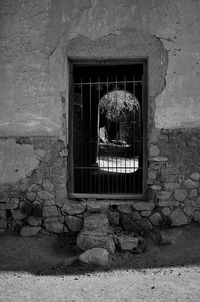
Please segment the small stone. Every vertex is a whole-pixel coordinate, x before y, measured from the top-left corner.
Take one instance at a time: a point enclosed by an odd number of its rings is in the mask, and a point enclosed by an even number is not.
[[[32,184],[28,189],[29,192],[36,192],[40,190],[41,189],[40,185],[36,184]]]
[[[184,189],[176,189],[174,192],[174,196],[175,200],[180,201],[184,201],[186,199],[187,195],[187,191]]]
[[[11,214],[13,219],[16,220],[21,220],[25,218],[26,217],[26,213],[25,215],[21,210],[11,210]]]
[[[182,186],[178,183],[170,182],[168,183],[164,183],[164,187],[166,191],[171,191],[177,189],[178,189]]]
[[[63,215],[61,216],[59,216],[59,220],[63,225],[65,221],[65,216]]]
[[[0,229],[6,229],[7,227],[7,220],[3,219],[0,218]]]
[[[155,214],[151,215],[149,219],[152,224],[156,226],[157,226],[161,225],[162,221],[162,218],[160,214],[158,213],[153,213]]]
[[[43,185],[42,183],[44,190],[45,190],[51,193],[52,191],[53,193],[53,186],[52,182],[48,179],[44,179],[43,181]]]
[[[54,184],[61,184],[66,185],[66,176],[64,175],[55,175],[54,174],[53,179]]]
[[[56,206],[55,202],[52,198],[52,200],[44,200],[43,205],[44,206]]]
[[[109,211],[108,218],[109,222],[111,226],[115,226],[119,225],[119,217],[120,217],[118,212],[114,211]]]
[[[77,217],[73,216],[66,215],[65,218],[65,223],[66,223],[69,230],[73,232],[80,232],[80,231],[83,227],[83,220]]]
[[[200,222],[200,211],[195,211],[194,214],[194,221],[199,222]]]
[[[178,175],[170,174],[166,174],[168,175],[164,175],[163,178],[164,182],[168,183],[172,183],[173,182],[177,183],[178,177]]]
[[[157,175],[155,171],[151,170],[149,170],[148,173],[148,178],[154,180],[156,179]]]
[[[187,179],[183,181],[183,185],[184,184],[186,188],[192,189],[200,187],[199,186],[199,182],[193,181],[189,179]]]
[[[142,211],[140,212],[141,216],[145,217],[149,217],[151,215],[151,211]]]
[[[200,173],[196,172],[197,173],[194,173],[190,176],[192,180],[197,181],[199,181],[200,179]]]
[[[30,201],[34,201],[36,197],[36,193],[34,192],[28,192],[30,191],[26,192],[26,199]]]
[[[109,209],[109,204],[107,203],[97,202],[97,200],[90,200],[92,201],[87,201],[87,210],[88,212],[101,213],[108,213]]]
[[[171,192],[165,191],[160,191],[156,193],[156,195],[157,199],[162,200],[168,200],[171,196]]]
[[[184,213],[188,216],[193,216],[194,212],[194,207],[192,207],[186,206],[188,207],[184,207]]]
[[[28,218],[28,224],[32,226],[41,226],[42,222],[42,219],[40,217],[30,216]]]
[[[186,224],[189,222],[188,218],[186,217],[181,209],[177,209],[175,210],[171,213],[169,217],[170,217],[172,227],[173,226],[178,226]]]
[[[131,215],[132,220],[135,221],[142,219],[141,215],[137,212],[135,211],[133,211]]]
[[[198,191],[196,189],[192,189],[189,194],[189,198],[196,198],[198,195]]]
[[[64,226],[63,225],[63,224],[58,221],[54,221],[56,222],[44,222],[44,225],[46,229],[48,232],[59,233],[63,233]]]
[[[43,209],[43,217],[54,216],[59,216],[59,214],[56,206],[44,206]]]
[[[86,208],[86,205],[82,202],[73,201],[69,200],[66,200],[61,209],[61,211],[68,214],[69,215],[76,215],[80,214],[84,212]]]
[[[150,163],[149,167],[154,170],[160,170],[163,166],[163,162],[150,162]]]
[[[167,162],[168,160],[168,158],[166,157],[156,156],[158,157],[151,157],[150,156],[149,161],[158,162]]]
[[[152,185],[151,188],[153,191],[160,191],[161,190],[161,186],[159,185]]]
[[[166,207],[162,209],[162,212],[164,216],[169,216],[171,212],[170,208]]]
[[[132,207],[137,211],[152,211],[154,209],[155,205],[154,203],[150,202],[137,202],[133,204]]]
[[[105,266],[108,264],[109,258],[109,254],[107,250],[103,248],[93,248],[89,250],[88,250],[79,256],[79,261],[88,264],[92,264],[100,266]]]
[[[67,157],[68,155],[68,151],[63,149],[59,152],[59,155],[62,157]]]
[[[130,204],[121,204],[119,205],[118,206],[118,210],[122,213],[127,214],[131,214],[132,212],[132,208]]]
[[[6,210],[0,210],[0,220],[3,219],[7,220],[6,219],[7,217],[6,213]]]
[[[190,199],[187,199],[184,201],[184,205],[187,206],[191,206],[195,207],[196,206],[196,202],[195,201]]]
[[[35,236],[41,229],[41,227],[31,226],[24,226],[20,231],[20,235],[23,237]]]
[[[138,244],[138,238],[132,237],[134,236],[126,235],[121,235],[117,237],[118,242],[121,250],[128,251],[130,251],[134,249],[135,248],[137,248]]]
[[[159,155],[160,151],[159,147],[158,146],[154,144],[150,144],[150,150],[149,151],[150,157],[157,157]]]
[[[40,190],[37,194],[38,197],[42,200],[47,200],[55,198],[54,197],[54,195],[53,195],[47,191],[45,190],[41,191]]]
[[[131,232],[135,232],[133,233],[137,232],[137,230],[138,228],[136,223],[128,216],[124,214],[123,215],[121,219],[121,223],[124,230],[124,231]]]
[[[153,227],[150,221],[146,218],[145,218],[141,220],[140,224],[142,228],[145,233],[149,233],[153,228]]]

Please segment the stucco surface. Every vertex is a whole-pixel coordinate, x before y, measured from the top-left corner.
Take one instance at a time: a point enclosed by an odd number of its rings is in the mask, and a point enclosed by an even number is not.
[[[199,79],[200,42],[199,38],[200,18],[200,2],[192,0],[177,0],[173,1],[145,0],[138,1],[122,0],[101,1],[97,0],[28,0],[0,0],[0,7],[0,92],[0,136],[15,135],[63,135],[62,106],[60,94],[63,90],[67,97],[67,79],[66,56],[68,52],[67,47],[72,41],[79,39],[80,45],[86,39],[95,44],[94,48],[84,50],[84,57],[93,57],[104,58],[108,55],[98,50],[98,42],[104,40],[110,48],[110,56],[119,57],[123,55],[128,57],[143,56],[136,52],[137,42],[143,36],[148,36],[147,47],[150,40],[159,40],[168,52],[168,67],[166,75],[166,86],[156,99],[155,116],[155,124],[156,128],[196,127],[200,125],[199,116],[200,112]],[[124,34],[125,28],[131,33],[136,32],[138,36],[134,46],[134,40],[127,42],[116,49],[116,35]],[[153,77],[153,72],[149,74],[150,84]],[[123,37],[119,37],[119,41],[123,41]]]
[[[16,144],[15,139],[11,138],[7,139],[1,139],[0,142],[0,185],[8,183],[13,185],[20,181],[23,181],[26,177],[30,175],[34,169],[38,168],[39,163],[45,155],[47,153],[41,149],[34,150],[33,146],[29,144]]]

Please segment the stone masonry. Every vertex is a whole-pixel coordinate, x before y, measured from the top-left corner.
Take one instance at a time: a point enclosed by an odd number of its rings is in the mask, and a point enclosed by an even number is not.
[[[200,1],[184,0],[168,1],[167,6],[164,1],[146,0],[137,1],[121,0],[116,6],[116,1],[66,0],[2,0],[0,6],[0,168],[0,231],[4,232],[8,228],[16,229],[22,236],[33,236],[39,233],[55,233],[72,232],[76,234],[78,246],[84,250],[95,248],[106,248],[111,255],[118,248],[122,250],[135,250],[142,244],[141,236],[158,228],[174,227],[200,221],[200,109],[199,80],[200,48],[199,37],[200,17]],[[69,62],[71,58],[75,59],[92,60],[135,59],[148,58],[148,99],[146,119],[147,144],[147,162],[146,197],[142,200],[124,200],[90,199],[68,199],[68,151],[71,143],[68,132],[68,118],[70,73]]]

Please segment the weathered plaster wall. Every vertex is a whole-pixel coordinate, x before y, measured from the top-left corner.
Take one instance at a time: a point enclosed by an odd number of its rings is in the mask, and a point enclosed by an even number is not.
[[[0,180],[0,229],[13,223],[20,226],[29,225],[28,234],[40,231],[41,226],[50,231],[60,232],[72,229],[80,230],[84,219],[90,213],[105,212],[104,208],[84,205],[66,201],[67,157],[68,76],[68,57],[89,59],[128,58],[148,57],[148,129],[149,165],[148,177],[149,193],[149,202],[111,208],[107,202],[106,211],[110,224],[130,231],[130,226],[149,231],[155,226],[170,221],[174,225],[188,223],[194,219],[200,221],[199,202],[199,185],[200,171],[198,158],[199,150],[200,103],[199,86],[200,42],[199,38],[200,18],[200,0],[109,0],[0,0],[0,169],[1,173]],[[35,207],[33,203],[40,207],[39,220],[32,217]],[[30,206],[23,215],[22,210],[26,204]]]
[[[131,32],[143,33],[147,35],[154,36],[161,40],[168,51],[169,61],[166,79],[166,87],[156,101],[155,122],[157,128],[186,127],[199,126],[199,95],[198,91],[199,79],[199,52],[200,2],[191,0],[161,1],[157,0],[145,1],[114,0],[108,1],[81,0],[71,1],[58,0],[22,1],[2,0],[0,6],[1,11],[0,30],[1,41],[0,62],[1,67],[0,82],[1,97],[0,130],[0,135],[62,135],[62,118],[61,101],[59,93],[66,90],[66,70],[65,57],[67,50],[63,52],[61,46],[71,40],[80,36],[96,42],[96,51],[99,39],[112,40],[113,33],[120,35],[120,31],[126,28]],[[91,49],[86,49],[88,57],[92,56],[105,57],[101,52],[93,53]],[[120,50],[124,52],[123,47],[114,52],[116,57],[120,57]],[[128,51],[130,56],[135,47],[130,46]],[[110,43],[110,48],[115,48],[115,44]]]

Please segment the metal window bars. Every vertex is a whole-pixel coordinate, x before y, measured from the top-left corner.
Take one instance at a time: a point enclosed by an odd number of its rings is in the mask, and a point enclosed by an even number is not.
[[[143,193],[144,159],[143,145],[144,140],[143,131],[143,93],[144,87],[143,78],[140,80],[136,80],[133,74],[132,80],[123,79],[118,80],[117,75],[114,81],[107,78],[101,81],[100,77],[94,81],[91,77],[87,82],[82,77],[80,81],[73,83],[73,100],[72,109],[73,125],[72,130],[73,150],[71,159],[72,161],[73,177],[71,189],[71,193],[84,196],[90,196],[101,195],[101,197],[110,195],[114,196],[133,195],[139,195]]]

